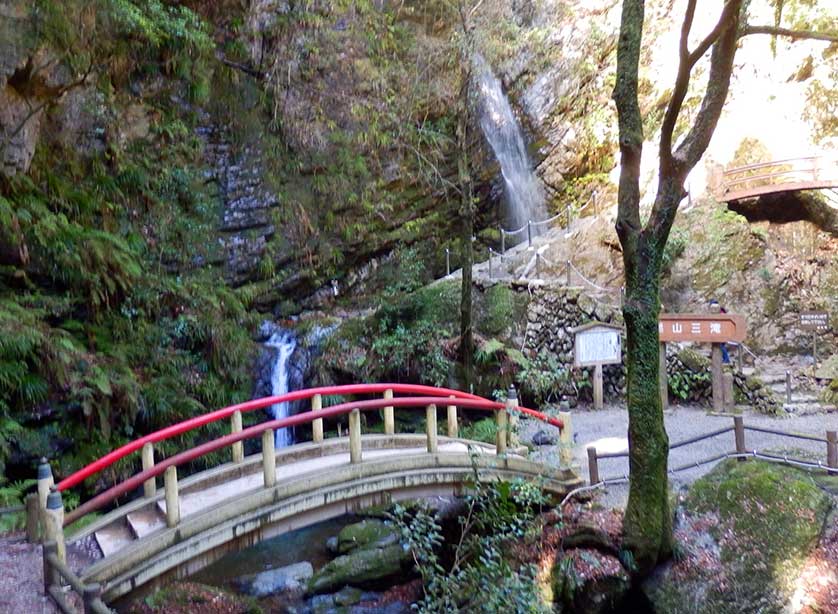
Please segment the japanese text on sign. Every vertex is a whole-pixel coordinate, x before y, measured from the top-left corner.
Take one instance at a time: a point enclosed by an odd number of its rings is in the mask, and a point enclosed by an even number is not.
[[[735,314],[661,314],[659,321],[659,334],[661,342],[680,341],[707,342],[715,343],[732,342],[742,342],[745,337],[745,322],[743,317]]]

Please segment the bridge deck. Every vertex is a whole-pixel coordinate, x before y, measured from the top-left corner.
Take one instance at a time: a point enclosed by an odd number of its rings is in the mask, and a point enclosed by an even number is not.
[[[158,499],[154,505],[124,514],[126,525],[115,521],[93,533],[104,557],[112,555],[137,540],[166,529],[166,499]],[[213,508],[244,494],[263,488],[263,475],[259,472],[253,472],[220,483],[208,485],[197,490],[183,494],[180,498],[180,508],[181,518],[186,518]],[[349,451],[319,457],[300,460],[278,466],[277,478],[281,481],[302,476],[306,474],[317,475],[328,469],[350,465]],[[371,450],[364,455],[366,460],[379,459],[392,456],[425,454],[425,448],[418,447]],[[449,442],[439,446],[439,451],[468,454],[468,445],[462,442]],[[493,450],[475,448],[476,450],[494,454]]]

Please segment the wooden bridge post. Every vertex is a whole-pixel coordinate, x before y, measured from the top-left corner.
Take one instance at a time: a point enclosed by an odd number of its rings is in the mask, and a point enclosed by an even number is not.
[[[567,411],[559,412],[559,418],[563,423],[563,427],[560,434],[560,467],[571,467],[573,460],[573,450],[574,444],[573,440],[572,417],[571,412]]]
[[[324,438],[323,425],[323,418],[318,418],[312,421],[312,434],[314,443],[322,443]],[[322,410],[322,397],[320,394],[316,394],[312,397],[311,406],[312,404],[311,411],[316,412]]]
[[[827,431],[827,466],[831,468],[838,468],[838,431]]]
[[[66,563],[66,548],[63,528],[64,514],[64,508],[61,494],[53,484],[47,498],[45,518],[45,540],[56,542],[56,552],[60,561]]]
[[[437,453],[438,449],[437,424],[437,420],[436,405],[431,404],[426,407],[426,422],[427,444],[427,451],[432,454]]]
[[[60,577],[58,572],[49,561],[49,555],[53,554],[57,554],[57,545],[55,541],[46,541],[43,545],[43,569],[44,591],[45,598],[50,596],[50,587],[60,584]]]
[[[394,435],[395,431],[394,412],[393,406],[385,406],[383,411],[384,413],[384,429],[386,435]],[[389,400],[393,398],[393,389],[388,389],[384,391],[384,399]]]
[[[84,585],[84,589],[82,597],[83,599],[83,610],[84,614],[93,614],[97,611],[94,608],[94,602],[101,598],[102,588],[99,583],[93,583],[88,585]]]
[[[30,493],[25,498],[26,530],[27,538],[30,543],[38,543],[41,537],[40,522],[40,511],[38,493]]]
[[[180,518],[180,511],[178,486],[177,467],[173,465],[165,469],[164,476],[164,486],[166,506],[166,512],[167,526],[172,529],[178,525]]]
[[[45,532],[45,522],[46,524],[45,514],[47,499],[50,489],[54,485],[54,480],[50,465],[45,457],[41,457],[37,470],[37,486],[39,502],[40,518],[40,522],[42,529],[42,533]]]
[[[244,460],[243,441],[239,441],[232,444],[232,463],[240,463]],[[240,410],[233,411],[231,418],[231,433],[234,434],[242,432],[242,416]]]
[[[508,414],[508,431],[507,439],[509,446],[514,449],[519,446],[518,429],[517,431],[519,417],[517,409],[519,405],[517,391],[513,384],[509,389],[506,404],[506,411]]]
[[[143,471],[150,469],[154,466],[154,454],[153,443],[147,442],[143,445],[141,453],[142,467]],[[143,485],[144,495],[147,499],[156,496],[156,479],[153,477],[145,481]]]
[[[742,416],[735,416],[734,419],[735,445],[737,454],[745,454],[747,451],[745,445],[745,430]],[[741,462],[747,460],[744,458],[737,459]]]
[[[505,453],[507,448],[508,416],[506,409],[505,407],[497,410],[496,420],[497,422],[496,445],[496,454],[500,455]]]
[[[448,437],[454,438],[458,437],[458,428],[457,405],[447,405],[447,431]],[[454,399],[457,398],[452,395],[450,398]]]
[[[589,485],[593,485],[599,483],[600,479],[598,471],[598,463],[597,450],[593,445],[587,448],[589,479]]]
[[[276,482],[276,467],[275,444],[275,435],[273,429],[266,429],[262,434],[262,451],[264,486],[267,488],[273,487]]]
[[[349,413],[349,429],[350,451],[350,463],[357,464],[362,461],[361,425],[360,410],[356,408]]]

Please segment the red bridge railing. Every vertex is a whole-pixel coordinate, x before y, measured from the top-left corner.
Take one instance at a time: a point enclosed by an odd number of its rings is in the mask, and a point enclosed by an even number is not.
[[[350,449],[352,462],[360,461],[360,412],[380,409],[428,407],[428,447],[431,452],[431,437],[436,438],[436,405],[497,412],[499,431],[497,446],[499,453],[506,449],[507,411],[510,405],[452,389],[419,385],[395,384],[365,384],[323,387],[297,391],[278,396],[262,398],[231,406],[172,425],[131,442],[116,449],[59,482],[56,489],[63,491],[77,485],[131,454],[157,443],[221,420],[233,417],[233,432],[147,466],[145,457],[143,471],[98,494],[65,516],[62,524],[67,525],[145,484],[154,484],[154,478],[172,469],[220,449],[262,436],[263,442],[263,457],[274,456],[272,431],[350,414]],[[245,429],[240,428],[240,413],[266,408],[275,404],[308,399],[317,400],[317,406],[308,411],[280,419],[266,421]],[[351,401],[320,409],[320,399],[327,395],[344,395],[383,394],[384,398]],[[562,429],[563,421],[534,410],[512,404],[516,411]],[[419,395],[423,396],[392,397],[393,393]],[[357,439],[357,460],[354,448]],[[429,410],[434,406],[433,419]],[[239,417],[239,429],[235,427]],[[270,431],[271,437],[263,436]]]

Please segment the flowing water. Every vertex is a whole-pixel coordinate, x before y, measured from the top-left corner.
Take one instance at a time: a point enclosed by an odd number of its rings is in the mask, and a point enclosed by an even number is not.
[[[528,220],[536,222],[546,219],[547,215],[542,187],[534,172],[525,144],[522,131],[514,115],[500,82],[495,76],[487,62],[478,54],[474,59],[476,70],[476,81],[480,96],[479,113],[480,126],[500,165],[503,178],[507,209],[505,219],[508,229],[517,229],[526,225]],[[541,227],[535,226],[531,229],[535,233]]]
[[[289,377],[290,359],[297,345],[296,337],[292,331],[284,329],[277,329],[264,344],[267,346],[275,348],[277,352],[271,375],[271,394],[277,396],[289,392]],[[277,448],[286,447],[293,444],[293,431],[289,428],[277,429],[275,436],[275,444]],[[288,402],[271,405],[270,410],[275,420],[290,416],[290,406]]]

